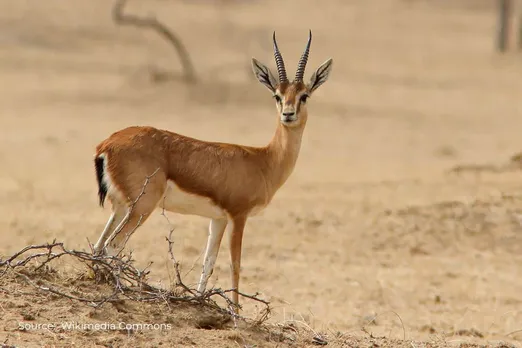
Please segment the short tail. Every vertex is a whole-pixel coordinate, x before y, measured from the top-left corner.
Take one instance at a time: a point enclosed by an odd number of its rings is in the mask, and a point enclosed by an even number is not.
[[[104,167],[105,157],[103,156],[97,156],[94,160],[95,167],[98,186],[99,204],[102,208],[104,206],[104,202],[107,194],[107,188],[106,184],[103,179],[104,177]]]

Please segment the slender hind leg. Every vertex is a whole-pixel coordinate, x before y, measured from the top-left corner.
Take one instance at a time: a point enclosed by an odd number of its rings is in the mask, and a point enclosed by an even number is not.
[[[153,168],[146,168],[145,164],[132,172],[135,176],[144,178],[142,183],[134,179],[132,183],[127,183],[124,190],[122,190],[121,195],[129,198],[123,209],[125,215],[119,224],[105,241],[104,247],[109,255],[114,256],[118,255],[124,249],[125,245],[131,236],[147,219],[156,208],[164,194],[167,184],[165,173]]]
[[[126,215],[114,231],[110,236],[105,242],[105,248],[108,254],[113,256],[117,255],[122,252],[127,242],[130,238],[133,233],[145,222],[153,210],[152,208],[150,212],[140,214],[134,211],[128,210]]]
[[[112,209],[112,213],[104,229],[94,247],[94,254],[101,254],[105,245],[106,241],[113,232],[116,226],[118,226],[124,218],[126,214],[126,210],[127,210],[125,206],[113,203]]]
[[[148,218],[156,208],[165,191],[166,182],[162,183],[155,183],[151,182],[144,193],[135,203],[124,208],[125,215],[119,224],[108,238],[106,239],[104,247],[109,255],[118,255],[124,249],[125,245],[132,235]]]
[[[200,280],[197,289],[199,293],[203,293],[206,288],[208,280],[213,272],[214,267],[217,257],[223,235],[227,225],[227,218],[221,219],[211,219],[209,226],[209,234],[205,253],[204,260],[203,268]]]

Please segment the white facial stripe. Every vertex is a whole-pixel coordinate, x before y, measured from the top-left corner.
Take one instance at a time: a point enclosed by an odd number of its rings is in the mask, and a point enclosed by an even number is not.
[[[294,125],[298,123],[299,119],[299,114],[301,106],[306,104],[302,100],[303,96],[309,97],[309,91],[306,89],[300,90],[296,93],[295,89],[286,90],[288,96],[292,98],[293,104],[287,104],[287,100],[285,94],[282,94],[278,89],[274,94],[274,98],[279,97],[281,101],[277,103],[277,107],[280,114],[280,122],[288,126]],[[294,88],[292,85],[290,88]]]

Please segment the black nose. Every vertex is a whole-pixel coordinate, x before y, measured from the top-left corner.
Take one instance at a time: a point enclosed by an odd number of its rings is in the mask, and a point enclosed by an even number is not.
[[[294,115],[296,113],[294,112],[283,112],[283,116],[290,117]]]

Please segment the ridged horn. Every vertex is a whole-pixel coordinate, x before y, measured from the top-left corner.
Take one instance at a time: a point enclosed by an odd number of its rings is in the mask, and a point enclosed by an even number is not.
[[[295,81],[303,81],[304,75],[305,70],[308,59],[312,36],[311,29],[309,32],[309,36],[307,44],[305,49],[299,61],[295,77]]]
[[[288,82],[288,80],[284,63],[283,58],[278,48],[276,40],[276,35],[274,30],[273,36],[274,54],[279,77],[279,81],[280,83],[284,82]]]

